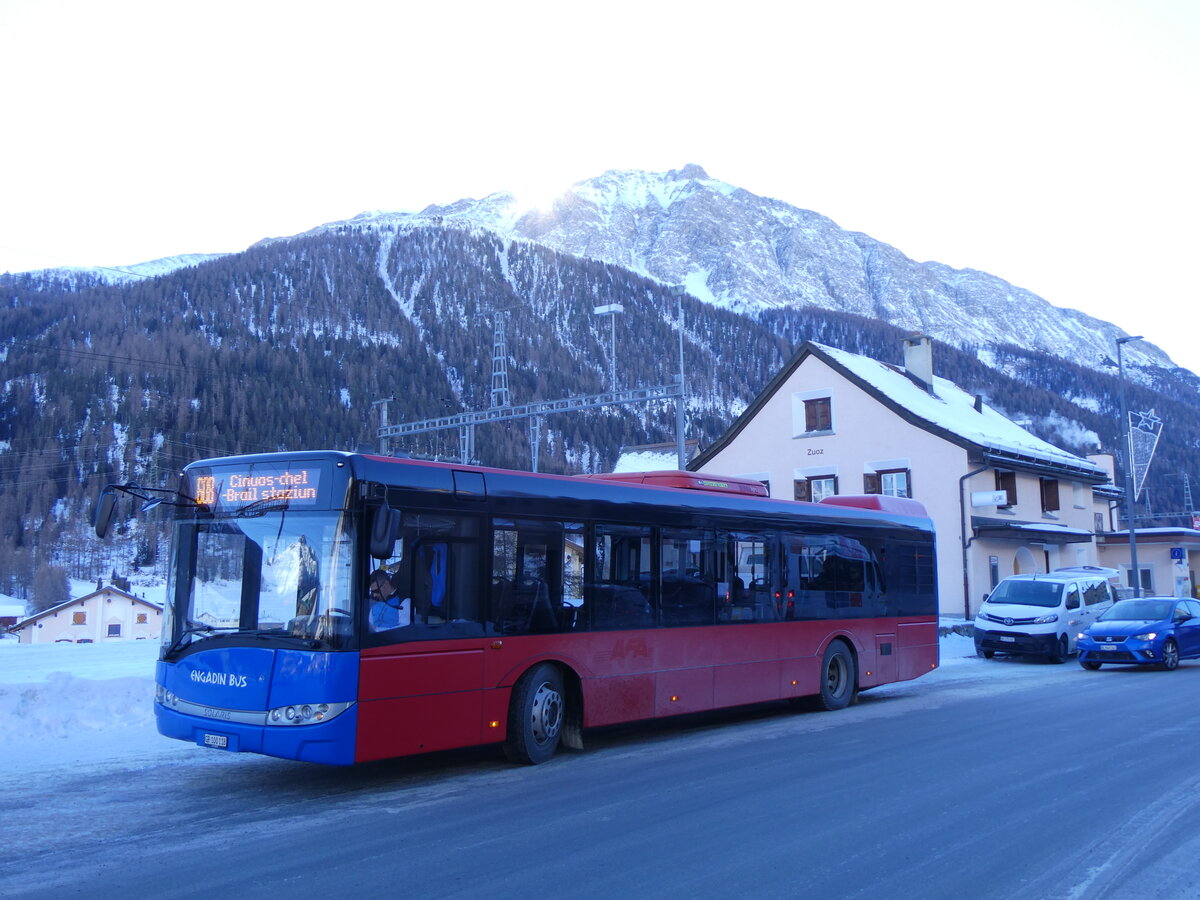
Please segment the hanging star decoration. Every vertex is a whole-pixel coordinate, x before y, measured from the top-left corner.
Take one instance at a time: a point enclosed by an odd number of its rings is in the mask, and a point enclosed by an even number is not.
[[[1162,419],[1156,415],[1155,410],[1152,409],[1147,412],[1137,412],[1131,413],[1131,424],[1136,429],[1148,433],[1153,434],[1159,431],[1162,425]]]

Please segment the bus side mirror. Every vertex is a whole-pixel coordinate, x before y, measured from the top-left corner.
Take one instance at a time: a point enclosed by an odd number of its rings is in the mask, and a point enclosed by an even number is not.
[[[117,499],[116,493],[106,488],[101,493],[94,516],[94,526],[97,537],[104,538],[108,532],[113,518]]]
[[[400,528],[400,511],[383,504],[377,509],[373,519],[370,540],[370,552],[373,558],[381,560],[387,559],[392,556]]]

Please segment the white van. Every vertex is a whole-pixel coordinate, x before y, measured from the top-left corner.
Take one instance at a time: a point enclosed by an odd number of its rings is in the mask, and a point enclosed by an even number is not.
[[[1118,570],[1092,566],[1057,569],[1050,573],[1009,576],[1003,579],[986,598],[974,621],[974,640],[977,653],[989,659],[998,653],[1046,656],[1051,662],[1060,663],[1075,650],[1076,636],[1113,604],[1115,595],[1113,580],[1119,578]]]

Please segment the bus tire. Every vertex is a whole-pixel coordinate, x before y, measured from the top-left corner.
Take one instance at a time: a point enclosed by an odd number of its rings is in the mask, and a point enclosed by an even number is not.
[[[565,693],[562,675],[557,667],[548,663],[542,663],[525,673],[514,686],[510,701],[506,739],[502,749],[510,761],[521,764],[534,765],[548,761],[555,753],[560,742],[565,717]]]
[[[854,657],[847,645],[842,640],[834,640],[824,653],[820,671],[820,693],[812,698],[812,708],[821,711],[831,711],[845,708],[853,702],[857,692],[857,675]]]

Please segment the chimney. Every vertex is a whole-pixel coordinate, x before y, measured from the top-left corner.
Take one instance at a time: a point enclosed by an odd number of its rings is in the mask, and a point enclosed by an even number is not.
[[[904,367],[908,375],[918,382],[929,392],[933,393],[933,374],[932,345],[931,338],[915,333],[913,336],[904,340]]]

